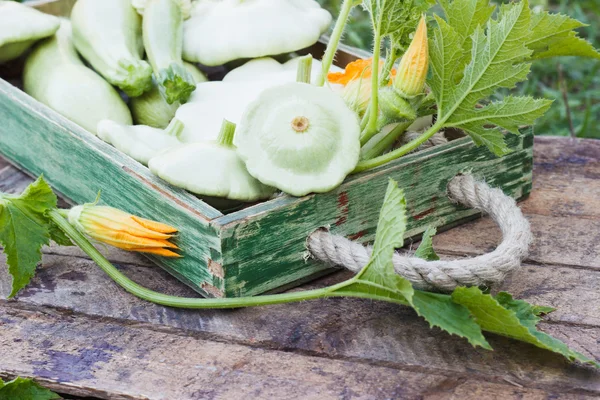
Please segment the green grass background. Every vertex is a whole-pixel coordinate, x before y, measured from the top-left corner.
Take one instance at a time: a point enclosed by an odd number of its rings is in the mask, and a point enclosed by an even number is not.
[[[528,80],[515,89],[517,93],[554,99],[553,107],[536,124],[536,134],[545,135],[568,136],[573,134],[579,137],[600,139],[600,60],[569,57],[561,57],[535,62]],[[589,25],[579,31],[580,36],[592,42],[596,48],[600,48],[600,0],[532,0],[531,3],[547,9],[569,15]],[[365,11],[357,7],[353,12],[343,40],[346,44],[365,49],[371,49],[372,36],[369,20]],[[317,0],[324,6],[330,10],[334,16],[338,15],[341,0]],[[570,110],[572,125],[572,130],[567,111]],[[567,101],[563,100],[565,92]]]

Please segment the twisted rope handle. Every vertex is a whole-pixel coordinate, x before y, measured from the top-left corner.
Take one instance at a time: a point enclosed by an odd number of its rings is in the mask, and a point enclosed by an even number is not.
[[[488,213],[501,229],[503,237],[501,244],[492,252],[468,259],[429,261],[414,257],[394,253],[393,262],[395,271],[408,280],[418,289],[447,291],[451,291],[458,286],[474,286],[489,285],[502,282],[507,274],[520,266],[522,261],[527,255],[532,236],[529,223],[525,218],[513,199],[503,193],[500,189],[492,188],[483,182],[476,182],[471,175],[458,175],[448,183],[448,194],[451,200],[472,208]],[[333,265],[344,267],[354,272],[358,272],[368,263],[372,249],[338,235],[334,235],[324,230],[318,230],[309,236],[307,243],[308,250],[314,258]]]

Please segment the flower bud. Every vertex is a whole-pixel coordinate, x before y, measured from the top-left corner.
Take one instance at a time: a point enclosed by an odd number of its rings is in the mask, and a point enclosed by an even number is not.
[[[387,122],[405,120],[413,120],[417,118],[416,111],[410,102],[403,98],[401,94],[397,92],[394,88],[385,88],[380,90],[379,95],[379,105],[382,113],[386,119]]]
[[[167,225],[138,217],[108,206],[99,206],[92,204],[73,207],[68,214],[69,223],[75,227],[82,233],[97,241],[125,250],[159,255],[167,257],[181,257],[170,249],[178,250],[177,246],[169,241],[178,230]]]
[[[343,72],[328,73],[328,82],[333,85],[341,85],[340,93],[343,98],[350,108],[361,114],[365,112],[370,101],[372,90],[372,58],[367,59],[360,59],[348,64]],[[380,72],[384,65],[384,62],[380,61],[379,66]],[[394,76],[396,70],[392,70],[390,75]],[[336,90],[335,86],[332,88]]]
[[[429,63],[427,29],[425,16],[423,16],[420,21],[412,41],[409,47],[400,62],[394,83],[394,87],[407,97],[413,97],[422,93],[424,89]]]

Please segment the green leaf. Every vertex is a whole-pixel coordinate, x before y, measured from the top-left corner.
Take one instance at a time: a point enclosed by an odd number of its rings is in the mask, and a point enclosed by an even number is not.
[[[459,37],[460,46],[463,51],[463,55],[457,75],[459,79],[462,78],[462,69],[470,60],[472,44],[471,36],[475,31],[477,27],[485,25],[492,15],[496,7],[494,4],[490,4],[489,0],[461,1],[439,0],[444,11],[448,24],[454,28]]]
[[[511,151],[505,144],[502,129],[514,134],[520,134],[519,128],[524,125],[531,125],[549,109],[554,101],[545,99],[536,99],[526,96],[522,97],[508,96],[501,101],[493,102],[479,109],[472,109],[450,118],[447,126],[457,127],[467,131],[477,145],[486,145],[494,154],[501,156]]]
[[[484,17],[491,15],[490,9],[474,4],[469,0],[455,0],[444,8],[447,13],[448,23],[437,16],[438,26],[434,31],[431,54],[431,65],[432,73],[429,83],[438,105],[438,127],[458,127],[467,132],[477,145],[485,145],[494,153],[500,155],[506,154],[509,150],[505,144],[502,132],[493,126],[503,127],[507,126],[512,127],[530,124],[545,111],[548,106],[547,102],[524,98],[508,98],[504,101],[490,104],[482,108],[477,107],[499,88],[512,88],[517,83],[526,79],[530,69],[530,63],[525,62],[533,52],[525,45],[530,36],[531,15],[527,1],[502,6],[497,18],[488,20],[485,31],[481,23]],[[457,72],[457,65],[461,66],[465,34],[476,26],[471,37],[471,52],[470,61],[462,71]],[[462,16],[457,14],[463,10],[470,10],[466,23],[461,20]],[[515,112],[516,105],[527,105],[521,112]],[[463,77],[457,85],[455,79],[457,74]]]
[[[587,26],[586,25],[565,15],[559,14],[551,14],[545,11],[537,13],[532,15],[530,39],[527,42],[527,46],[534,51],[531,59],[540,59],[558,56],[576,56],[596,58],[600,59],[600,53],[594,48],[592,44],[578,36],[575,29]]]
[[[396,182],[390,179],[380,214],[372,255],[368,264],[352,279],[348,281],[348,285],[336,291],[340,295],[350,292],[362,294],[366,297],[404,304],[409,304],[414,291],[409,281],[399,276],[394,270],[392,260],[395,249],[403,246],[403,237],[406,227],[406,201],[402,190],[398,186]]]
[[[369,12],[373,26],[375,32],[379,32],[381,37],[388,36],[392,36],[394,42],[402,42],[397,43],[401,49],[410,41],[409,34],[414,31],[421,16],[429,7],[435,3],[435,0],[363,0],[363,7]]]
[[[10,273],[13,279],[12,290],[9,297],[13,297],[21,289],[28,284],[35,272],[35,268],[41,259],[41,246],[49,244],[50,237],[50,222],[45,215],[46,211],[56,207],[57,199],[49,186],[41,176],[35,182],[28,186],[22,194],[18,196],[0,193],[0,243],[4,248]]]
[[[430,44],[430,62],[431,78],[427,81],[436,100],[439,115],[444,115],[449,114],[444,107],[452,106],[450,101],[455,95],[455,86],[454,77],[457,69],[456,66],[460,64],[463,55],[461,38],[457,31],[444,20],[436,15],[435,17],[437,25],[433,32],[433,38]]]
[[[537,316],[545,315],[555,311],[557,309],[556,308],[548,306],[544,306],[534,305],[532,307],[532,312]]]
[[[49,221],[50,225],[49,226],[49,231],[52,242],[53,241],[59,245],[62,246],[72,246],[74,245],[67,235],[51,221]]]
[[[476,321],[484,330],[532,344],[538,347],[558,353],[570,360],[589,364],[600,367],[598,363],[573,350],[569,349],[567,345],[557,339],[537,330],[536,326],[540,319],[537,314],[550,311],[548,307],[537,307],[521,300],[514,300],[510,294],[503,292],[494,297],[488,294],[482,293],[480,289],[476,287],[467,288],[459,287],[452,294],[452,300],[467,307]]]
[[[440,259],[433,248],[432,238],[437,232],[437,228],[431,226],[426,229],[423,235],[422,240],[420,244],[415,253],[415,257],[416,257],[430,261],[435,261]]]
[[[520,98],[510,97],[501,102],[489,104],[488,98],[500,88],[512,88],[518,83],[526,80],[533,60],[555,56],[573,55],[600,58],[600,53],[589,43],[578,37],[575,30],[585,24],[563,15],[544,12],[532,14],[527,0],[502,5],[498,13],[494,16],[495,7],[486,0],[439,0],[445,16],[445,20],[436,15],[437,26],[434,30],[430,46],[430,56],[431,74],[428,82],[436,99],[438,110],[438,120],[435,126],[437,130],[447,127],[459,128],[468,133],[477,145],[486,145],[495,155],[503,155],[510,151],[504,142],[503,129],[518,134],[517,127],[532,124],[548,110],[550,102],[524,97]]]
[[[465,307],[452,301],[451,297],[447,295],[420,291],[415,291],[412,300],[412,305],[416,312],[428,322],[431,327],[435,326],[449,333],[465,338],[474,346],[479,346],[489,350],[492,349],[483,335],[481,328],[473,319],[468,309]]]
[[[0,379],[0,400],[47,400],[62,399],[59,395],[41,386],[30,379],[26,379],[19,377],[6,383]]]
[[[450,333],[466,338],[471,344],[489,349],[490,345],[486,341],[478,325],[474,322],[466,308],[452,302],[450,296],[438,294],[415,291],[409,281],[401,277],[395,272],[392,260],[395,249],[403,246],[403,238],[406,228],[406,201],[402,190],[398,188],[397,183],[390,179],[382,208],[380,214],[372,256],[368,264],[359,273],[340,288],[334,291],[339,295],[348,295],[368,298],[398,303],[412,306],[419,315],[429,322],[430,326],[436,326]]]
[[[479,25],[472,34],[471,60],[465,69],[463,78],[457,86],[450,79],[457,64],[447,63],[440,65],[438,57],[431,57],[433,71],[443,71],[432,76],[431,86],[440,108],[439,116],[446,120],[452,117],[456,118],[462,113],[471,111],[479,101],[488,97],[500,88],[509,88],[526,78],[530,64],[521,62],[533,52],[524,45],[529,36],[530,15],[527,0],[503,7],[497,20],[489,20],[486,31]],[[433,41],[435,52],[441,51],[445,54],[456,54],[452,57],[447,57],[448,61],[460,59],[462,51],[459,32],[455,27],[447,24],[447,28],[436,28]],[[471,0],[455,0],[455,2],[468,2]],[[446,91],[439,91],[440,86],[444,87]],[[452,40],[448,43],[448,35]],[[444,78],[441,82],[439,76]]]

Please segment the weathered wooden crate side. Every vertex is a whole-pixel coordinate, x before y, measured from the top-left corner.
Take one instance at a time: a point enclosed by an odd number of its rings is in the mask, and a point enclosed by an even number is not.
[[[480,213],[453,204],[446,196],[446,184],[458,173],[469,171],[517,199],[525,197],[531,189],[531,183],[533,132],[527,129],[521,136],[508,136],[508,143],[514,151],[505,157],[497,158],[486,149],[476,147],[469,138],[460,139],[432,149],[405,157],[375,170],[352,177],[337,189],[329,193],[298,198],[285,197],[216,219],[213,223],[222,225],[222,244],[224,259],[226,296],[252,295],[272,290],[304,280],[312,275],[321,274],[328,269],[325,265],[306,259],[305,243],[308,234],[321,227],[330,227],[332,232],[363,242],[373,241],[380,209],[389,178],[395,179],[405,189],[409,216],[407,238],[420,234],[429,226],[449,227]]]
[[[171,188],[154,176],[144,167],[105,143],[90,133],[0,79],[0,153],[16,165],[34,176],[42,174],[51,185],[76,204],[93,201],[98,191],[102,191],[103,202],[141,216],[161,220],[181,229],[176,242],[182,250],[183,259],[170,259],[149,256],[153,261],[199,292],[212,296],[221,295],[224,290],[224,283],[220,273],[212,273],[209,269],[209,264],[220,265],[222,261],[218,232],[209,223],[210,219],[223,215],[185,191]]]

